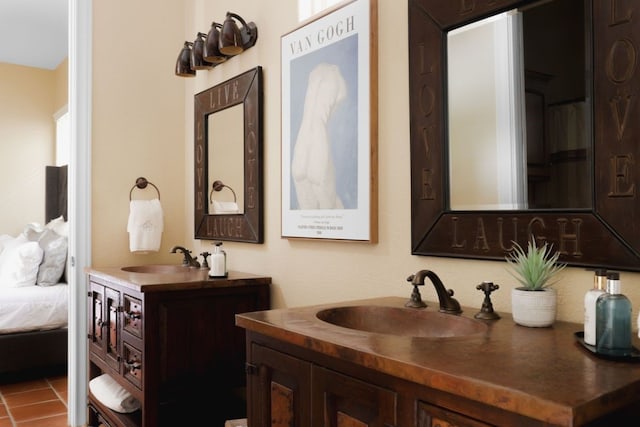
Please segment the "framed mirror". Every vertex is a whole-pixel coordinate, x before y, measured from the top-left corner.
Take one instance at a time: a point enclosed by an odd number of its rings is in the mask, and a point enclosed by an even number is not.
[[[532,234],[539,242],[550,242],[561,254],[561,260],[571,265],[640,271],[640,203],[636,194],[638,188],[636,160],[640,154],[640,122],[629,119],[640,115],[637,91],[640,80],[638,60],[640,6],[626,0],[603,2],[588,0],[523,1],[519,0],[457,1],[409,0],[409,22],[412,254],[483,259],[503,259],[515,240],[523,246]],[[490,84],[480,81],[480,62],[466,64],[475,71],[463,86],[452,76],[456,70],[452,38],[488,18],[494,19],[504,13],[519,16],[510,32],[496,38],[509,44],[492,50],[474,47],[477,59],[497,66],[497,50],[516,72],[503,77],[492,73],[493,82],[509,81],[507,89],[521,96],[508,100],[517,107],[503,115],[503,121],[486,113],[501,110],[481,98],[477,92]],[[541,18],[547,23],[546,34],[554,24],[565,31],[561,41],[558,36],[531,48],[527,33],[534,16],[545,9],[562,9],[564,14]],[[542,54],[570,55],[565,64],[583,70],[584,81],[549,67],[538,57]],[[473,125],[497,121],[508,125],[494,127],[493,133],[505,133],[495,146],[480,145],[483,133]],[[485,116],[456,116],[456,111],[475,103],[484,108]],[[493,186],[472,187],[482,179],[494,182]],[[575,44],[563,51],[561,44],[570,41]],[[490,99],[499,99],[500,91],[491,93]],[[472,168],[480,168],[479,175],[472,175]],[[583,127],[572,127],[577,120]],[[532,37],[540,43],[539,33]],[[484,200],[472,200],[479,194]],[[509,164],[505,158],[516,159]]]
[[[263,129],[262,106],[263,102],[262,67],[257,67],[195,95],[194,118],[195,128],[194,175],[195,207],[194,212],[195,238],[202,239],[263,243]]]

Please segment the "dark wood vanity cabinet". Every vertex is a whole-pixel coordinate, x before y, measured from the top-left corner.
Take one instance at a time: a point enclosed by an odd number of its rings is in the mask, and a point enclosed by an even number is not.
[[[105,407],[89,393],[89,425],[105,425],[113,427],[150,427],[188,425],[222,425],[226,419],[245,417],[245,331],[234,324],[234,314],[266,309],[270,306],[269,290],[270,278],[232,272],[226,279],[209,279],[204,272],[175,277],[169,275],[123,274],[106,269],[108,273],[98,270],[89,272],[88,313],[89,380],[106,372],[141,402],[141,409],[130,414],[117,413]]]
[[[333,369],[321,366],[327,361],[310,356],[310,361],[304,357],[305,350],[295,356],[279,350],[289,348],[288,345],[248,333],[249,358],[247,363],[248,383],[248,412],[249,424],[253,427],[283,426],[344,427],[381,427],[404,426],[427,427],[486,427],[490,425],[458,413],[419,400],[402,383],[390,378],[372,376],[370,372],[340,362],[336,365],[329,363]]]
[[[406,298],[388,297],[321,305],[269,310],[236,315],[236,324],[246,329],[247,351],[247,416],[250,427],[286,426],[341,427],[401,427],[578,426],[599,427],[640,425],[640,364],[606,360],[594,357],[576,342],[574,334],[582,325],[557,321],[552,328],[527,328],[516,325],[507,314],[480,333],[469,336],[428,338],[412,335],[374,333],[364,329],[338,326],[322,319],[319,314],[340,307],[404,307]],[[523,358],[523,348],[535,351],[535,355]],[[474,312],[469,307],[462,307],[467,312]]]

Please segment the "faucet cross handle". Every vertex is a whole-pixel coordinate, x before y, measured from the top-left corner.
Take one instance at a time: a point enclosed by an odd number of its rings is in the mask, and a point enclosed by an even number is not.
[[[205,251],[200,254],[203,258],[202,268],[209,268],[208,260],[206,259],[212,254],[209,252]]]
[[[486,281],[476,286],[476,290],[482,290],[485,294],[481,309],[474,317],[478,319],[491,320],[495,320],[501,317],[494,311],[490,296],[491,293],[496,290],[499,289],[499,285]]]
[[[424,283],[415,283],[413,282],[415,274],[411,274],[406,280],[413,285],[413,290],[409,300],[405,304],[406,307],[413,308],[424,308],[428,305],[422,300],[420,292],[418,286],[424,285]]]

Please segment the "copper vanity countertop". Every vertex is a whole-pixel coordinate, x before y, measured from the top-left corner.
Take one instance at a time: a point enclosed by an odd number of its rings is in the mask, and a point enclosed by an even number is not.
[[[185,271],[173,273],[141,273],[125,271],[118,267],[97,267],[87,269],[86,272],[94,277],[119,284],[139,292],[153,292],[194,289],[230,286],[250,286],[271,284],[271,278],[253,274],[234,271],[229,271],[227,278],[209,278],[207,269],[201,269],[185,267]]]
[[[466,337],[442,338],[421,338],[370,333],[335,326],[317,319],[315,314],[321,309],[340,306],[361,305],[378,305],[403,307],[406,299],[398,297],[389,297],[297,308],[279,309],[236,315],[236,324],[249,330],[426,386],[551,423],[568,426],[581,424],[636,401],[640,401],[640,363],[603,360],[589,353],[576,341],[574,333],[582,330],[582,324],[557,322],[551,328],[530,328],[516,325],[509,314],[500,313],[502,318],[496,321],[487,321],[489,327],[487,333]],[[472,317],[479,309],[463,307],[463,316]],[[437,303],[430,303],[426,310],[437,311]]]

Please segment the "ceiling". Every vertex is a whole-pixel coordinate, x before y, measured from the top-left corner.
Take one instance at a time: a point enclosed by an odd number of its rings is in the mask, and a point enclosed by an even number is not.
[[[0,0],[0,62],[54,70],[67,56],[68,48],[68,0]]]

